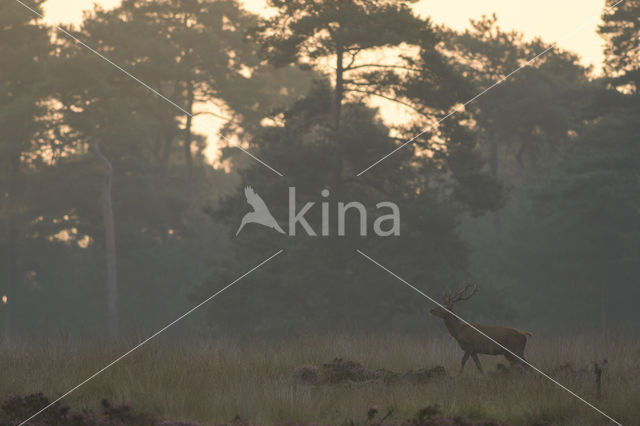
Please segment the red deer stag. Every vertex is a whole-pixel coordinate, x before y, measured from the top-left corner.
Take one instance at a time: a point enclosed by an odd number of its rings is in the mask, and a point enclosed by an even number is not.
[[[473,359],[478,369],[483,372],[482,367],[478,358],[478,354],[493,355],[504,355],[512,365],[522,362],[514,354],[524,360],[524,351],[527,341],[527,336],[532,337],[530,333],[507,327],[487,325],[472,323],[473,326],[502,346],[498,345],[469,326],[452,314],[454,304],[459,301],[466,300],[472,297],[477,292],[477,285],[467,285],[464,289],[453,294],[445,294],[444,301],[445,310],[439,306],[431,310],[432,314],[443,319],[448,330],[458,343],[464,353],[461,363],[461,374],[469,357]]]

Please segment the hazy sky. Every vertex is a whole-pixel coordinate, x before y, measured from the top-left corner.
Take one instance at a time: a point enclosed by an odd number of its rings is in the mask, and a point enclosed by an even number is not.
[[[596,31],[600,15],[605,4],[605,0],[539,0],[535,2],[528,0],[454,0],[450,1],[434,0],[421,0],[414,8],[423,16],[430,16],[435,23],[443,23],[455,29],[462,29],[467,27],[470,18],[478,18],[484,14],[497,13],[500,25],[505,29],[515,29],[524,33],[527,38],[540,35],[547,41],[559,41],[560,46],[578,53],[583,57],[585,63],[597,65],[602,61],[602,42]],[[119,3],[119,0],[49,0],[44,4],[48,22],[79,22],[82,17],[82,11],[91,8],[95,2],[106,8],[112,7]],[[245,8],[258,13],[265,12],[266,0],[244,0]],[[560,40],[586,22],[587,23],[580,31],[567,40]]]
[[[535,2],[527,0],[454,0],[450,1],[434,0],[422,0],[415,5],[415,9],[421,16],[429,16],[434,23],[442,23],[455,29],[463,29],[468,26],[469,19],[476,19],[485,14],[497,13],[499,25],[506,30],[514,29],[525,34],[526,39],[540,36],[547,42],[557,41],[560,47],[576,52],[581,56],[585,64],[592,64],[598,69],[602,59],[602,40],[595,31],[606,0],[539,0]],[[44,5],[48,23],[65,22],[80,22],[83,10],[92,8],[94,2],[108,9],[118,4],[120,0],[48,0]],[[198,116],[195,124],[196,130],[208,134],[214,132],[221,123],[211,116]],[[266,9],[266,0],[244,0],[245,7],[256,13],[264,13]],[[212,158],[216,150],[212,143],[208,152]]]

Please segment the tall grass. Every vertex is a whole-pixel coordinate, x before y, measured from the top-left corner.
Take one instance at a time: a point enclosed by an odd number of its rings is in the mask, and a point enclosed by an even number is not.
[[[209,424],[228,422],[237,417],[256,424],[274,424],[280,422],[317,422],[323,424],[343,424],[346,420],[363,421],[368,404],[375,404],[383,413],[392,408],[394,418],[407,419],[429,404],[438,404],[446,414],[466,416],[472,418],[491,418],[516,424],[595,425],[609,424],[605,418],[534,371],[503,375],[495,373],[497,362],[506,363],[502,357],[480,356],[487,374],[480,375],[470,360],[463,374],[459,374],[460,350],[450,338],[428,340],[415,337],[350,336],[312,337],[289,341],[241,343],[226,341],[184,345],[150,344],[138,350],[66,398],[65,403],[76,408],[97,408],[102,399],[129,404],[138,410],[151,412],[161,418],[194,421]],[[640,424],[640,341],[620,338],[599,338],[576,337],[554,340],[531,339],[526,354],[530,362],[540,368],[623,424]],[[37,392],[43,392],[52,399],[70,389],[123,352],[126,348],[91,347],[79,348],[61,344],[49,344],[41,347],[17,346],[0,352],[0,397]],[[336,357],[359,361],[369,368],[403,372],[443,364],[449,375],[423,384],[413,384],[403,381],[386,384],[381,381],[312,386],[298,383],[291,375],[301,365],[321,365]],[[603,375],[603,396],[597,401],[593,361],[609,361]]]

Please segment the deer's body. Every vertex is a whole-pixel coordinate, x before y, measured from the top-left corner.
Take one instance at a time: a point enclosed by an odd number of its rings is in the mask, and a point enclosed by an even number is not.
[[[513,328],[472,323],[473,328],[459,319],[452,312],[453,304],[457,301],[471,297],[475,291],[466,297],[461,296],[468,292],[468,286],[463,293],[459,293],[456,298],[450,297],[445,299],[446,309],[438,307],[430,311],[433,315],[443,318],[448,331],[456,340],[464,353],[461,363],[461,373],[469,357],[473,359],[478,369],[482,372],[482,367],[478,358],[477,354],[492,355],[504,355],[511,364],[521,363],[524,358],[524,350],[527,342],[527,338],[533,335]],[[474,327],[481,332],[476,331]]]
[[[456,318],[445,319],[445,323],[450,333],[457,341],[463,351],[489,355],[504,355],[508,358],[513,357],[510,353],[469,326]],[[527,339],[531,334],[513,328],[472,323],[473,326],[517,355],[523,357]]]

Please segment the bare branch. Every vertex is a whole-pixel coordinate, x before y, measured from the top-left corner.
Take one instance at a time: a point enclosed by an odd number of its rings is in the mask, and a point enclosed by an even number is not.
[[[407,107],[423,115],[423,112],[414,106],[408,103],[392,97],[381,94],[376,92],[356,89],[345,89],[345,92],[353,92],[360,93],[372,96],[376,96],[399,104]]]
[[[361,65],[351,66],[345,69],[345,71],[353,70],[363,68],[373,68],[371,67],[380,68],[389,68],[400,69],[408,71],[420,72],[423,70],[416,68],[414,68],[398,65],[372,64],[359,64]]]
[[[358,54],[360,53],[362,49],[360,48],[356,49],[358,50],[353,51],[353,53],[349,52],[351,54],[351,58],[349,63],[344,69],[344,71],[348,71],[348,70],[352,69],[352,67]]]
[[[210,115],[224,120],[230,122],[238,123],[238,121],[232,118],[226,117],[215,113],[210,111],[201,111],[203,112],[198,112],[193,114],[194,117],[200,115]]]

